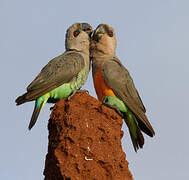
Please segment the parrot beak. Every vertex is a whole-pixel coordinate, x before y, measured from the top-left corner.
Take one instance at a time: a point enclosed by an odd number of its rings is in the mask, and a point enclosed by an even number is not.
[[[103,26],[104,25],[99,25],[95,30],[93,34],[93,40],[97,41],[98,42],[103,34],[105,34],[105,30]]]
[[[91,39],[92,31],[93,33],[92,26],[90,24],[86,23],[81,23],[81,29],[86,32],[89,36]]]

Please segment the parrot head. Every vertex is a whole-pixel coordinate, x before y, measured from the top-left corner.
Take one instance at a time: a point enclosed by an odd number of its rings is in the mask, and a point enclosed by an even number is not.
[[[113,28],[106,24],[99,24],[97,28],[95,29],[92,37],[91,48],[92,51],[95,51],[95,54],[100,53],[104,55],[115,55],[116,45],[116,39],[115,32]]]
[[[65,41],[66,50],[75,50],[80,52],[85,51],[89,51],[90,42],[90,38],[93,31],[91,25],[87,23],[74,23],[73,25],[68,28],[66,35],[66,43]]]

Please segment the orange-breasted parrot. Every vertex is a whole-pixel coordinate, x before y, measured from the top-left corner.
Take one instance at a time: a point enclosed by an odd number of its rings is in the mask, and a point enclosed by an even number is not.
[[[116,37],[115,32],[113,28],[106,24],[100,24],[96,29],[93,34],[91,45],[91,51],[92,67],[93,79],[94,85],[98,99],[107,105],[116,109],[121,115],[125,121],[128,127],[135,152],[136,151],[144,146],[144,138],[141,130],[152,138],[155,134],[155,133],[152,127],[145,114],[146,110],[143,104],[138,92],[130,75],[127,69],[123,66],[121,62],[116,56]]]

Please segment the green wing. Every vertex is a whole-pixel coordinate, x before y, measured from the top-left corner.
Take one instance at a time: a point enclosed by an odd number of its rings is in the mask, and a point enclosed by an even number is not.
[[[128,71],[127,70],[121,63],[118,59],[115,58],[111,61],[106,61],[103,65],[103,76],[105,81],[112,90],[113,90],[117,97],[121,99],[136,116],[139,120],[140,120],[139,125],[141,129],[142,130],[149,135],[152,136],[155,134],[153,129],[147,118],[145,114],[146,110],[138,93],[136,89],[133,81]]]

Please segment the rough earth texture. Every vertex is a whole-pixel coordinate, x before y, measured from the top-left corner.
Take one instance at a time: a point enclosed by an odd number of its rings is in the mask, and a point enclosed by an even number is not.
[[[66,99],[58,101],[54,107],[50,117],[48,126],[49,132],[49,139],[48,152],[46,157],[45,170],[44,169],[45,180],[93,180],[132,180],[132,176],[128,168],[128,163],[126,160],[126,156],[122,149],[121,143],[121,139],[123,135],[123,131],[121,129],[123,121],[119,115],[112,109],[105,106],[100,102],[86,93],[76,93],[69,102]]]

